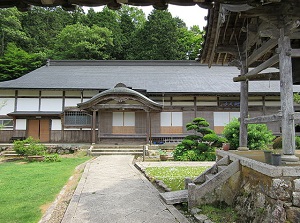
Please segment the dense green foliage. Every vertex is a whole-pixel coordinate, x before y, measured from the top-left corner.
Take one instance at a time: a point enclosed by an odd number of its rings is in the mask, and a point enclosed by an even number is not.
[[[42,216],[41,207],[54,201],[55,198],[59,192],[73,173],[76,166],[84,162],[89,158],[85,157],[73,158],[63,158],[61,162],[50,163],[44,162],[34,162],[30,163],[18,162],[8,162],[0,163],[1,175],[0,186],[1,184],[0,197],[0,222],[11,223],[18,223],[16,222],[29,223],[38,222]]]
[[[267,125],[263,124],[249,124],[248,127],[248,145],[247,145],[250,150],[257,150],[262,149],[266,147],[270,144],[271,144],[273,140],[275,137],[272,133],[272,131],[268,130]],[[239,146],[239,135],[240,123],[237,118],[232,120],[232,121],[225,126],[223,133],[224,137],[227,139],[230,144],[230,149],[237,149]]]
[[[205,170],[209,168],[210,167],[199,166],[197,167],[150,167],[146,168],[146,174],[155,180],[159,180],[163,181],[165,185],[173,191],[179,190],[183,190],[184,188],[184,179],[187,177],[194,178],[198,176],[204,172]]]
[[[215,147],[219,147],[224,142],[224,138],[218,136],[214,131],[209,128],[209,123],[203,118],[199,117],[194,119],[191,123],[187,123],[186,126],[187,130],[194,131],[193,135],[186,136],[183,141],[179,144],[177,146],[173,153],[174,159],[184,161],[214,161],[216,157],[215,156]]]
[[[19,141],[21,140],[14,141],[13,149],[18,153],[18,154],[27,156],[36,155],[45,155],[46,150],[46,146],[40,143],[39,142],[39,141],[31,137],[26,138],[28,139],[23,140]]]
[[[32,70],[43,65],[47,59],[92,59],[103,60],[107,59],[126,60],[176,60],[189,59],[194,60],[200,49],[203,38],[203,33],[198,26],[194,26],[190,29],[186,27],[185,23],[179,18],[173,18],[168,11],[153,10],[146,19],[145,15],[142,10],[135,7],[123,6],[120,10],[114,11],[104,7],[102,11],[97,12],[92,9],[85,13],[81,7],[72,12],[65,11],[59,7],[53,8],[32,7],[32,11],[21,13],[15,8],[5,9],[0,9],[0,81],[15,79]]]

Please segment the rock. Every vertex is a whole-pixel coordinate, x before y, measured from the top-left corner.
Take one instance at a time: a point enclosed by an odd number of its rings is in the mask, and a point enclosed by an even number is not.
[[[300,222],[300,208],[296,207],[287,207],[286,209],[287,221],[290,222]]]
[[[192,208],[190,212],[192,215],[195,215],[199,213],[200,211],[201,213],[201,209],[197,208]]]
[[[300,179],[296,179],[292,182],[294,182],[294,191],[296,192],[300,192]]]
[[[292,195],[292,202],[294,206],[299,207],[300,207],[300,192],[293,192]]]
[[[194,215],[194,216],[199,223],[204,223],[207,219],[208,221],[208,217],[205,215],[201,214],[198,214]]]

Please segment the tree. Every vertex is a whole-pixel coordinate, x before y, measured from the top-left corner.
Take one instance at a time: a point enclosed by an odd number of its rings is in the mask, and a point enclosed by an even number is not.
[[[73,14],[75,13],[68,12],[64,10],[60,7],[51,8],[33,7],[32,10],[22,14],[21,20],[24,30],[31,39],[31,43],[30,43],[27,48],[22,48],[28,50],[28,52],[47,52],[52,49],[56,41],[56,37],[66,25],[74,24]]]
[[[194,161],[215,160],[215,152],[214,147],[220,146],[225,139],[217,135],[214,131],[209,128],[209,123],[203,118],[197,117],[190,123],[186,123],[186,127],[188,131],[192,131],[195,133],[192,135],[186,136],[183,141],[179,144],[174,151],[173,155],[175,160]]]
[[[14,79],[19,77],[35,69],[36,69],[42,65],[45,58],[43,58],[41,54],[32,53],[28,53],[22,49],[17,47],[14,43],[9,43],[7,47],[7,49],[5,53],[1,58],[0,56],[0,81],[2,81]]]
[[[181,25],[178,30],[179,41],[180,51],[186,52],[185,53],[185,58],[181,58],[183,59],[194,60],[197,56],[198,53],[202,46],[203,40],[204,31],[201,31],[199,27],[195,25],[189,29]]]
[[[29,37],[24,31],[22,27],[22,25],[20,21],[21,13],[15,8],[11,8],[9,9],[1,9],[0,12],[0,56],[2,56],[5,52],[6,47],[9,43],[13,43],[18,46],[20,47],[24,47],[30,42],[30,38]]]
[[[167,11],[153,10],[148,17],[148,21],[146,21],[145,25],[138,31],[133,41],[132,48],[129,53],[129,59],[142,60],[175,60],[179,58],[180,53],[178,50],[178,41],[177,22],[173,19],[171,14]]]
[[[53,56],[56,59],[96,59],[100,60],[112,58],[111,57],[109,48],[113,46],[113,40],[111,36],[112,35],[111,31],[106,28],[99,27],[95,25],[90,28],[90,27],[78,24],[66,26],[58,35],[57,40],[55,46],[55,52]]]

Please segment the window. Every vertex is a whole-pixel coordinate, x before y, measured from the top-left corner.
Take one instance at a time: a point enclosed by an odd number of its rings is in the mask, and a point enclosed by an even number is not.
[[[164,134],[178,134],[182,133],[182,123],[183,121],[182,116],[182,112],[161,112],[161,133]]]
[[[0,127],[1,129],[12,130],[13,128],[13,120],[11,119],[0,119]]]
[[[85,113],[80,111],[66,111],[65,114],[64,122],[66,126],[91,126],[92,120],[92,119],[91,115]]]
[[[113,130],[112,130],[114,134],[130,134],[135,133],[135,113],[133,112],[113,112],[113,117],[112,122]]]
[[[228,124],[233,118],[238,118],[240,117],[240,113],[238,112],[214,112],[214,131],[218,134],[222,134],[223,130],[224,130],[224,126]]]

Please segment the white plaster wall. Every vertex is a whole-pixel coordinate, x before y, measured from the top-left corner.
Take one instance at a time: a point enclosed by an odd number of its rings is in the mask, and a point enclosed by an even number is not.
[[[52,119],[51,122],[51,130],[62,130],[61,123],[61,119]]]
[[[38,111],[39,107],[39,99],[37,98],[18,98],[17,107],[17,111]]]
[[[228,123],[230,119],[229,120],[230,115],[229,117],[229,112],[214,112],[214,126],[224,126]]]
[[[81,99],[79,98],[66,98],[65,101],[65,107],[73,106],[77,106],[78,103],[81,103]]]
[[[42,98],[41,101],[41,111],[62,111],[62,99],[56,98],[48,98],[46,99]]]
[[[214,126],[224,126],[228,124],[233,118],[239,118],[240,116],[240,112],[214,112]]]
[[[182,102],[173,102],[172,105],[177,106],[193,106],[194,104],[194,102],[184,101],[180,101]]]
[[[162,112],[160,113],[161,119],[161,126],[171,126],[172,120],[171,112]]]
[[[124,112],[124,126],[135,126],[135,113],[133,112]]]
[[[172,112],[172,126],[182,126],[183,121],[182,116],[182,112]]]
[[[16,130],[26,130],[26,119],[16,119]]]
[[[14,103],[15,99],[13,98],[1,98],[0,101],[0,115],[7,115],[9,113],[14,111]],[[1,109],[2,102],[4,105]]]
[[[113,117],[112,126],[123,126],[123,112],[113,112]]]
[[[197,104],[196,102],[197,106],[218,106],[218,105],[217,101],[213,102],[205,101],[197,101]]]

